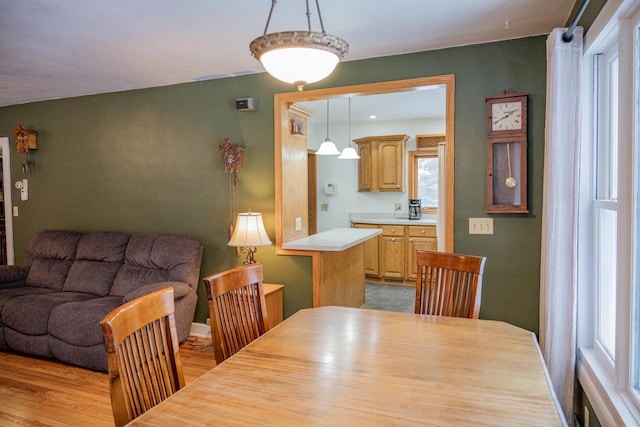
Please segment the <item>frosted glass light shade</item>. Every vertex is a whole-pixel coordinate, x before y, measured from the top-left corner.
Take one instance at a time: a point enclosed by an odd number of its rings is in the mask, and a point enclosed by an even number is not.
[[[291,48],[281,48],[266,52],[262,55],[260,60],[267,72],[276,78],[287,83],[300,84],[304,84],[313,83],[323,79],[332,73],[340,59],[334,54],[330,52],[313,48],[303,48],[293,47]]]
[[[341,154],[334,143],[327,138],[320,146],[318,150],[317,150],[315,154],[318,155],[339,155]]]
[[[308,31],[285,31],[281,32],[266,34],[255,39],[250,44],[250,49],[252,56],[262,63],[268,73],[282,81],[298,85],[300,90],[306,84],[316,82],[323,79],[333,72],[338,62],[345,56],[349,49],[348,43],[338,37],[323,33]]]
[[[360,159],[360,157],[354,148],[350,147],[346,147],[342,152],[338,158],[339,159],[345,159],[349,160],[354,159]]]
[[[254,247],[271,245],[272,243],[267,234],[263,224],[261,213],[255,213],[249,212],[247,213],[239,213],[232,237],[228,243],[229,246],[242,247]]]

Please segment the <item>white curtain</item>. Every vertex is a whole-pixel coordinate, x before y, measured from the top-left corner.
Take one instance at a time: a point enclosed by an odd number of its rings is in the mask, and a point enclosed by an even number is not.
[[[576,28],[572,42],[565,42],[561,39],[566,29],[553,29],[547,40],[547,70],[546,115],[542,219],[540,313],[540,345],[557,396],[568,423],[573,424],[574,377],[576,353],[576,295],[578,176],[580,97],[580,83],[583,33],[581,28]]]
[[[446,245],[446,199],[446,145],[443,141],[438,144],[438,205],[436,222],[437,251],[445,251]]]

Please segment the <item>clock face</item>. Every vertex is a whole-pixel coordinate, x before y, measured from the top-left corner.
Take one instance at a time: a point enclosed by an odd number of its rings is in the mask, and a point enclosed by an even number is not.
[[[496,103],[492,105],[491,123],[493,132],[494,131],[518,130],[522,128],[522,102],[504,102],[502,103]]]

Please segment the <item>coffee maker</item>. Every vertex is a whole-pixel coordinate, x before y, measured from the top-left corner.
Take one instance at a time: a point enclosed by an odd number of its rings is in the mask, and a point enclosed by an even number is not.
[[[417,220],[421,219],[421,199],[409,199],[408,203],[409,215],[409,219],[412,220]]]

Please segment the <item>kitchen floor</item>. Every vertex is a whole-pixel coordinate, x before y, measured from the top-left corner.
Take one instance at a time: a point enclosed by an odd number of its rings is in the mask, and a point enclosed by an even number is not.
[[[365,298],[365,304],[363,308],[370,309],[387,311],[408,312],[414,312],[415,298],[415,287],[411,286],[381,285],[378,284],[366,283]]]

